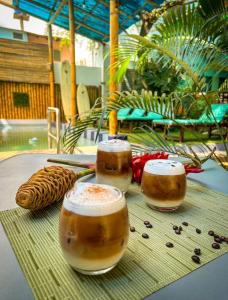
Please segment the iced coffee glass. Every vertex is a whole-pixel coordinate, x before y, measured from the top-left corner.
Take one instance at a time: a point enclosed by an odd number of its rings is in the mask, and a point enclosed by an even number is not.
[[[97,156],[96,169],[96,179],[97,183],[108,184],[116,187],[120,189],[121,191],[126,192],[131,182],[132,174],[132,170],[131,163],[132,157],[131,146],[129,142],[117,139],[107,141],[103,141],[98,144]]]
[[[179,162],[169,160],[159,159],[157,160],[151,160],[146,163],[144,169],[142,178],[141,187],[146,203],[152,208],[161,211],[174,211],[180,206],[184,199],[186,191],[186,176],[184,166]]]
[[[129,230],[128,212],[125,198],[123,193],[118,189],[112,186],[88,183],[77,183],[74,188],[65,195],[60,217],[59,233],[60,239],[60,244],[66,261],[77,271],[84,274],[93,275],[103,274],[114,268],[122,257],[126,248],[128,240]]]

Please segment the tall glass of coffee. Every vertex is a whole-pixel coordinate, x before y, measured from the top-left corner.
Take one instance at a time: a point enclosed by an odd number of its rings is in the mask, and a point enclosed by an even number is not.
[[[131,146],[129,142],[117,139],[107,141],[103,141],[98,144],[97,156],[96,169],[96,179],[98,183],[105,184],[109,184],[118,188],[122,191],[126,192],[131,182],[132,174],[131,160],[132,158]]]
[[[161,159],[156,160],[151,160],[146,163],[144,169],[142,178],[141,187],[146,203],[152,208],[161,211],[174,211],[180,206],[184,199],[186,191],[186,176],[184,166],[179,162],[169,160]]]
[[[84,274],[93,275],[103,274],[114,268],[122,257],[127,246],[129,233],[129,227],[128,212],[125,198],[123,193],[118,189],[112,186],[88,183],[77,183],[73,189],[68,192],[65,196],[61,212],[59,229],[60,243],[66,261],[77,271]]]

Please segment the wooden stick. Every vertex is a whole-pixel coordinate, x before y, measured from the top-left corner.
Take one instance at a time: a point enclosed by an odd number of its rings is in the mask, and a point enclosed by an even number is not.
[[[69,12],[69,20],[70,40],[70,54],[71,74],[71,109],[72,125],[75,125],[75,120],[77,112],[76,101],[76,74],[75,55],[75,31],[74,12],[74,7],[73,2],[72,0],[68,0]]]
[[[75,166],[83,168],[88,168],[93,169],[95,168],[95,164],[91,162],[87,163],[83,163],[81,162],[68,160],[56,159],[47,159],[48,162],[58,163],[59,164],[63,164],[71,166]]]
[[[118,45],[118,39],[119,25],[118,21],[119,11],[119,1],[117,0],[110,0],[110,82],[109,91],[111,96],[112,96],[114,92],[118,90],[118,86],[116,82],[114,80],[115,74],[117,70],[117,58],[116,53]],[[116,111],[112,111],[109,115],[109,132],[110,136],[114,136],[116,135],[118,130],[117,113]],[[111,99],[112,102],[116,99]]]
[[[81,171],[76,173],[77,177],[77,179],[81,178],[85,176],[95,174],[95,170],[93,169],[85,169],[87,170],[83,170]]]

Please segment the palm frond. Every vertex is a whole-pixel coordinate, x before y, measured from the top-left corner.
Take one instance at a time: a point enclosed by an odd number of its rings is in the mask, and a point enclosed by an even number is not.
[[[199,156],[196,152],[192,147],[187,145],[181,146],[171,145],[162,137],[158,133],[148,126],[142,126],[135,129],[140,129],[143,135],[134,135],[132,134],[128,137],[133,141],[132,146],[133,151],[135,154],[144,152],[145,153],[164,152],[186,158],[192,161],[196,167],[202,167],[200,166],[214,155],[215,149],[210,149],[206,144],[205,146],[201,145],[198,149],[201,155]]]

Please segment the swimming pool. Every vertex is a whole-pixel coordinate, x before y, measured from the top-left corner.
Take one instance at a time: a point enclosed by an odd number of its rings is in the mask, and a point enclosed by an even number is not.
[[[48,133],[47,124],[31,125],[32,124],[14,125],[10,125],[0,125],[0,152],[13,151],[37,150],[43,150],[48,149],[48,138],[47,131]],[[88,146],[94,146],[96,142],[89,140],[91,139],[86,139],[82,136],[79,140],[78,145],[79,147]],[[57,147],[55,141],[53,141],[53,148]]]
[[[16,151],[31,150],[35,150],[48,149],[47,129],[47,125],[0,125],[0,152],[7,151]]]

